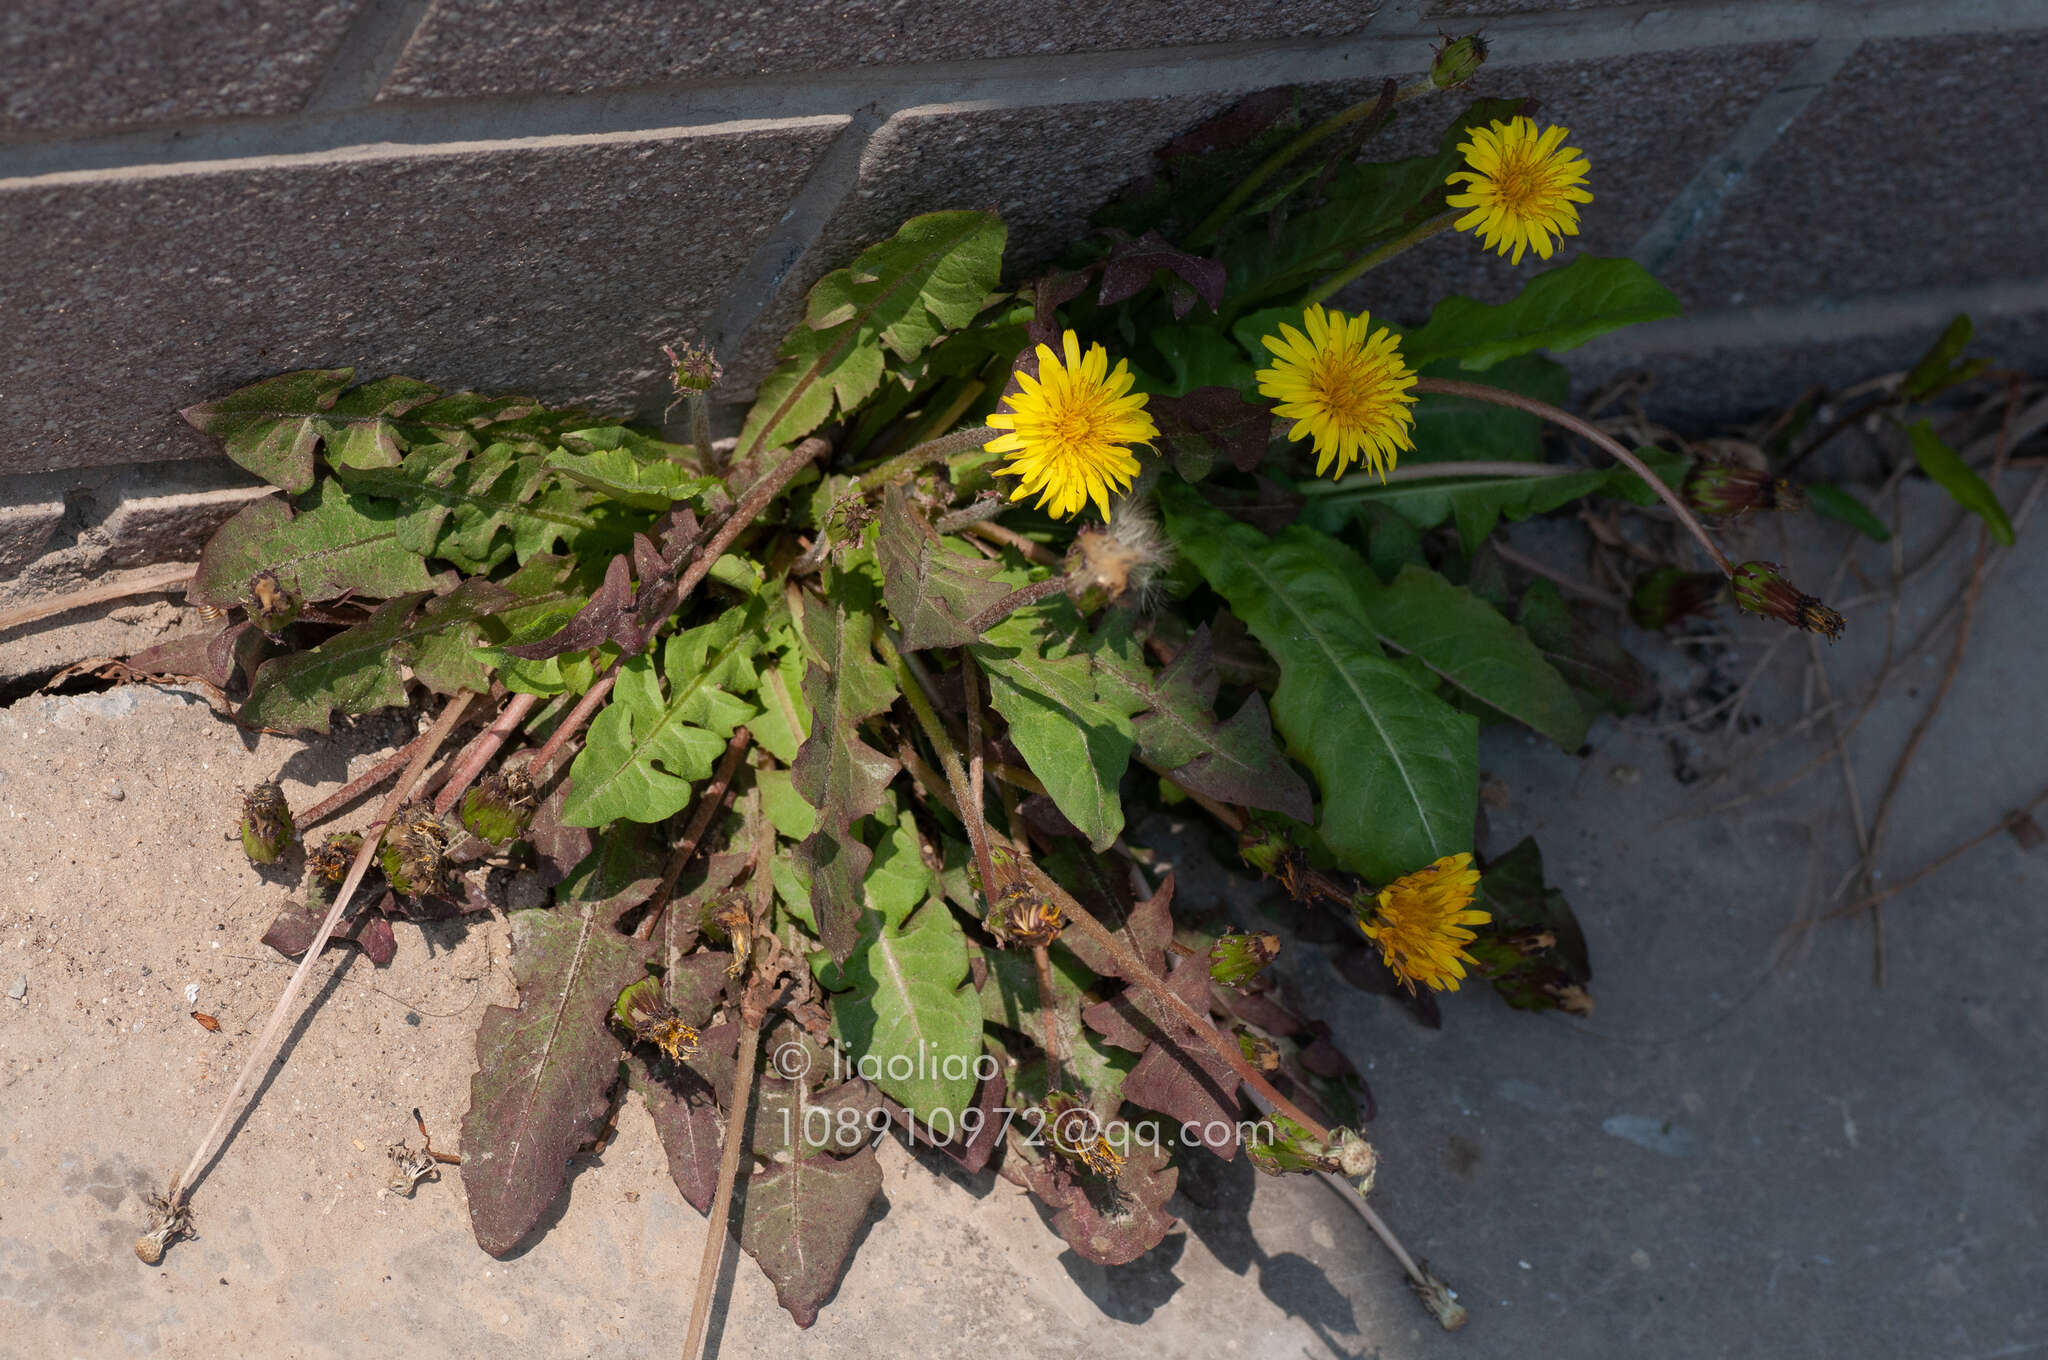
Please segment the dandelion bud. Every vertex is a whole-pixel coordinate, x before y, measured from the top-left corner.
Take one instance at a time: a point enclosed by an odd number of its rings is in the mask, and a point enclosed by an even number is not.
[[[682,1022],[663,996],[661,979],[646,976],[624,989],[615,1003],[612,1021],[631,1034],[635,1041],[649,1043],[674,1062],[692,1056],[699,1050],[700,1036],[696,1028]]]
[[[1647,574],[1638,584],[1629,601],[1629,614],[1636,626],[1652,631],[1661,630],[1688,616],[1709,612],[1719,599],[1725,579],[1717,573],[1690,573],[1674,567],[1661,567]]]
[[[252,577],[249,586],[251,604],[250,617],[263,632],[271,634],[278,633],[295,621],[302,609],[302,599],[284,586],[274,572],[266,570]]]
[[[1469,82],[1488,57],[1488,46],[1482,36],[1476,33],[1450,40],[1436,50],[1429,74],[1430,83],[1437,89],[1453,88]]]
[[[1737,605],[1750,612],[1774,618],[1803,630],[1824,635],[1831,641],[1838,639],[1845,627],[1844,617],[1815,597],[1802,593],[1783,577],[1780,564],[1753,560],[1738,566],[1733,577],[1733,588]]]
[[[1277,1044],[1240,1026],[1234,1032],[1242,1055],[1260,1071],[1269,1073],[1277,1070],[1281,1060],[1281,1054]]]
[[[1219,937],[1209,952],[1211,978],[1217,983],[1241,991],[1277,956],[1280,942],[1277,936],[1268,932],[1247,933],[1232,930]]]
[[[449,830],[425,803],[414,803],[399,811],[385,835],[380,854],[380,862],[389,886],[399,895],[409,897],[439,895],[447,885],[446,851],[449,841]]]
[[[1735,516],[1754,510],[1797,510],[1805,508],[1806,500],[1803,492],[1786,479],[1773,477],[1767,472],[1728,462],[1701,460],[1693,468],[1684,481],[1683,494],[1688,504],[1701,513],[1718,516]]]
[[[308,869],[310,874],[331,883],[340,883],[361,847],[363,838],[359,833],[343,832],[328,835],[319,850],[308,857]]]
[[[1269,877],[1281,876],[1284,862],[1295,850],[1289,839],[1283,832],[1259,820],[1249,820],[1240,833],[1239,849],[1241,857],[1248,866]]]
[[[501,845],[518,837],[525,828],[535,802],[535,793],[532,781],[523,768],[492,774],[466,791],[461,802],[460,814],[462,825],[474,836],[493,845]]]
[[[1259,1171],[1274,1175],[1338,1170],[1338,1163],[1328,1145],[1290,1117],[1276,1112],[1267,1117],[1243,1143],[1248,1158]]]
[[[687,343],[679,353],[675,347],[664,345],[662,350],[672,366],[671,378],[677,393],[683,395],[705,391],[714,386],[722,378],[722,368],[709,347]]]
[[[276,863],[293,839],[294,825],[291,811],[280,787],[276,783],[266,782],[253,787],[245,796],[240,835],[247,857],[256,864]]]

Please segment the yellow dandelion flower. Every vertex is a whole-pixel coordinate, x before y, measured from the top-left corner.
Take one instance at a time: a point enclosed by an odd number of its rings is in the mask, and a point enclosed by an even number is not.
[[[1476,962],[1463,948],[1477,936],[1465,926],[1490,922],[1490,913],[1469,909],[1480,877],[1468,852],[1438,859],[1430,866],[1397,879],[1378,894],[1376,911],[1372,919],[1360,923],[1363,933],[1380,947],[1385,964],[1413,990],[1415,982],[1425,982],[1432,990],[1455,990],[1465,975],[1464,962]]]
[[[1448,175],[1447,184],[1469,183],[1468,190],[1447,197],[1449,207],[1473,209],[1454,223],[1457,230],[1475,230],[1486,247],[1507,255],[1512,247],[1511,263],[1519,264],[1526,249],[1532,248],[1543,260],[1552,257],[1555,237],[1579,234],[1577,203],[1593,202],[1593,195],[1583,187],[1590,164],[1578,149],[1561,146],[1569,130],[1555,125],[1539,131],[1532,120],[1519,116],[1504,122],[1495,120],[1489,129],[1471,128],[1471,141],[1459,144],[1470,168]]]
[[[1397,461],[1400,450],[1412,449],[1412,389],[1417,377],[1400,352],[1399,337],[1383,327],[1373,331],[1369,312],[1350,317],[1311,303],[1304,315],[1307,334],[1283,323],[1279,335],[1262,337],[1262,343],[1275,357],[1275,366],[1256,372],[1260,393],[1278,400],[1276,415],[1297,421],[1288,434],[1292,440],[1312,436],[1319,476],[1333,467],[1337,476],[1362,456],[1368,469],[1382,477]]]
[[[1017,374],[1022,390],[1004,399],[1009,409],[989,416],[988,426],[1011,431],[983,445],[987,451],[1009,455],[1009,461],[997,471],[1022,478],[1011,500],[1037,495],[1039,506],[1064,519],[1092,502],[1107,521],[1110,492],[1127,490],[1140,465],[1128,446],[1153,442],[1160,433],[1145,409],[1146,394],[1131,392],[1134,380],[1125,360],[1109,371],[1107,353],[1099,343],[1090,346],[1084,356],[1076,333],[1068,329],[1063,335],[1064,362],[1045,344],[1037,345],[1038,375]]]

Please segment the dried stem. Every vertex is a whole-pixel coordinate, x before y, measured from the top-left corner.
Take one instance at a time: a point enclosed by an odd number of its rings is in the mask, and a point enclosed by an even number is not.
[[[343,788],[305,812],[295,814],[295,824],[303,829],[319,822],[348,806],[402,769],[428,740],[431,734],[431,727],[366,773],[347,783]]]
[[[1010,547],[1031,562],[1046,566],[1059,566],[1062,559],[1057,553],[1008,527],[995,522],[983,521],[960,526],[965,533]]]
[[[2008,831],[2029,817],[2034,810],[2048,800],[2048,787],[2044,789],[2025,805],[2003,816],[1983,831],[1959,843],[1890,886],[1825,913],[1822,919],[1834,919],[1855,915],[1907,890],[1942,870],[1965,854],[2000,834]]]
[[[457,756],[433,805],[436,815],[446,814],[537,704],[539,695],[520,693],[512,696],[495,720],[472,740]]]
[[[1062,592],[1067,588],[1068,578],[1064,575],[1055,575],[1029,584],[1011,592],[968,620],[967,627],[976,634],[982,633],[1015,611]]]
[[[886,459],[860,475],[861,487],[868,489],[878,488],[903,479],[926,465],[943,460],[955,454],[975,449],[1005,432],[978,426],[926,441]]]
[[[720,557],[800,470],[831,449],[824,439],[812,438],[802,441],[790,455],[769,472],[756,479],[710,541],[700,546],[675,588],[675,596],[666,613],[672,614],[686,601]],[[546,741],[529,766],[537,780],[567,742],[587,723],[615,685],[623,658],[615,660]],[[648,624],[650,630],[661,622],[656,619]]]
[[[201,1140],[187,1166],[171,1184],[166,1197],[174,1207],[187,1202],[193,1184],[219,1138],[240,1106],[240,1099],[255,1074],[265,1068],[274,1045],[291,1014],[292,1005],[365,874],[380,841],[374,836],[366,836],[325,920],[314,937],[247,1058],[213,1122]],[[380,819],[387,824],[395,815],[437,749],[459,721],[473,695],[466,690],[452,697],[387,799]]]
[[[1664,484],[1636,454],[1586,420],[1548,403],[1491,386],[1441,378],[1419,378],[1413,389],[1418,393],[1433,393],[1466,398],[1526,411],[1576,433],[1637,473],[1677,516],[1725,575],[1734,575],[1732,563],[1677,493]]]
[[[744,725],[736,730],[710,783],[700,791],[696,809],[682,839],[673,851],[660,884],[635,932],[635,937],[642,940],[650,939],[682,874],[693,858],[712,821],[725,802],[731,783],[750,742],[750,731]]]

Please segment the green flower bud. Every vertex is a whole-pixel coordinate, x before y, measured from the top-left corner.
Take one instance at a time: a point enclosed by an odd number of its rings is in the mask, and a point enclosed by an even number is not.
[[[722,378],[722,368],[709,347],[686,343],[680,352],[673,346],[663,346],[663,351],[672,366],[672,381],[678,395],[707,391]]]
[[[1789,481],[1760,470],[1735,464],[1702,459],[1691,469],[1683,484],[1683,494],[1688,504],[1701,513],[1719,516],[1735,516],[1754,510],[1800,510],[1806,506],[1805,494]]]
[[[535,802],[535,793],[531,779],[522,768],[492,774],[465,792],[460,804],[460,817],[463,827],[476,837],[493,845],[502,845],[517,838],[525,829]]]
[[[1276,935],[1266,932],[1250,933],[1232,930],[1219,937],[1209,952],[1211,977],[1217,983],[1241,991],[1277,956],[1280,942]]]
[[[1467,84],[1488,57],[1488,46],[1482,36],[1476,33],[1450,40],[1436,50],[1429,74],[1430,83],[1438,90]]]
[[[1733,578],[1735,599],[1739,606],[1750,612],[1774,618],[1803,630],[1824,635],[1831,641],[1838,639],[1846,625],[1842,616],[1815,597],[1800,592],[1782,574],[1783,569],[1779,564],[1753,560],[1738,567]]]
[[[271,781],[254,786],[245,796],[240,833],[245,852],[252,862],[260,864],[276,863],[291,843],[294,835],[294,824],[290,808],[279,786]]]

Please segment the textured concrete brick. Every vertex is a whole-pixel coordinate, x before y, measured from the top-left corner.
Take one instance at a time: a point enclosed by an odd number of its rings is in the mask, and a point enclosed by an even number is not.
[[[1673,265],[1670,281],[1696,306],[1766,305],[1816,295],[1840,296],[2048,274],[2048,175],[2048,80],[2048,33],[1871,42],[1860,48],[1737,190],[1714,226]]]
[[[1443,128],[1456,116],[1459,98],[1531,96],[1538,123],[1565,125],[1591,164],[1589,183],[1595,201],[1581,206],[1581,235],[1567,239],[1549,265],[1527,253],[1519,266],[1483,248],[1473,235],[1449,232],[1425,243],[1340,294],[1339,303],[1412,326],[1426,319],[1434,302],[1453,292],[1496,303],[1512,297],[1533,273],[1569,260],[1577,252],[1625,256],[1663,209],[1799,57],[1803,44],[1768,44],[1484,71],[1467,89],[1413,106],[1385,134],[1374,156],[1415,155],[1432,149]]]
[[[199,117],[289,113],[299,108],[320,79],[361,0],[159,0],[12,0],[0,9],[0,132],[50,132]]]
[[[171,490],[162,485],[169,469],[158,466],[113,507],[97,527],[107,538],[106,567],[125,568],[164,562],[194,561],[216,528],[251,501],[274,493],[271,487],[246,484],[232,464],[199,463],[184,466],[215,474],[208,479],[241,483],[201,489]]]
[[[509,0],[435,0],[387,87],[390,96],[455,96],[533,91],[580,92],[670,80],[1260,40],[1353,33],[1366,26],[1370,7],[1341,0],[1238,0],[1231,4],[1176,5],[1163,0],[1133,0],[1107,5],[1084,0],[1057,0],[1026,7],[986,0],[963,4],[902,3],[898,0],[803,0],[744,6],[695,0],[558,0],[540,5]]]
[[[858,186],[812,248],[792,267],[772,304],[729,360],[725,396],[741,396],[772,366],[775,348],[798,316],[805,292],[824,273],[847,264],[868,244],[887,237],[912,215],[944,209],[996,206],[1010,229],[1004,277],[1016,280],[1049,260],[1086,227],[1090,215],[1119,189],[1151,172],[1153,151],[1189,126],[1233,102],[1235,95],[1216,95],[1025,109],[909,112],[893,118],[871,138],[863,154]]]
[[[64,517],[65,505],[61,499],[36,498],[32,500],[0,504],[0,580],[12,578],[41,553]]]
[[[412,158],[366,159],[72,184],[27,182],[0,194],[0,257],[9,260],[8,325],[0,333],[2,472],[212,455],[215,446],[185,427],[175,411],[270,374],[301,367],[354,365],[363,379],[398,372],[447,386],[530,391],[544,398],[622,412],[664,405],[660,344],[702,328],[837,126],[823,123],[776,130],[624,139]]]

